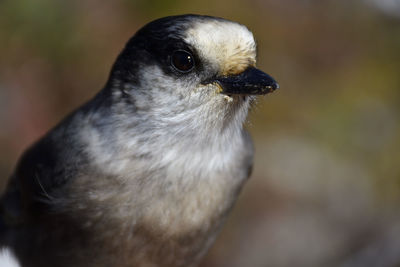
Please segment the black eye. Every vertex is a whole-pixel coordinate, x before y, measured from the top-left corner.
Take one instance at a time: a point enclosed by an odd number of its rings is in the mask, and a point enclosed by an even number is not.
[[[181,50],[174,51],[171,57],[171,63],[174,68],[181,72],[188,72],[193,69],[194,65],[194,60],[193,56],[189,52]]]

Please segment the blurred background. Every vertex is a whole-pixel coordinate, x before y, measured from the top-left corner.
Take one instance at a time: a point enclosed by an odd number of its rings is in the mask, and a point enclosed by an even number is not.
[[[258,66],[271,75],[280,83],[281,89],[260,99],[251,112],[247,126],[254,138],[256,154],[254,171],[218,240],[203,262],[202,267],[371,266],[400,266],[400,145],[400,0],[197,0],[193,1],[173,0],[120,0],[110,1],[76,0],[63,1],[59,0],[1,0],[0,5],[0,182],[2,188],[22,151],[68,113],[96,93],[106,82],[112,63],[128,39],[145,23],[162,16],[186,13],[195,13],[219,16],[246,24],[257,37],[259,54]]]

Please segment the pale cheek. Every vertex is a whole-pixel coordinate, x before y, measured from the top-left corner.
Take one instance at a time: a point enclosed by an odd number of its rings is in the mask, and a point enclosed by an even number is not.
[[[205,85],[201,84],[197,86],[193,92],[195,94],[205,94],[213,96],[220,94],[223,90],[221,86],[217,83],[216,82],[214,83],[210,83]]]

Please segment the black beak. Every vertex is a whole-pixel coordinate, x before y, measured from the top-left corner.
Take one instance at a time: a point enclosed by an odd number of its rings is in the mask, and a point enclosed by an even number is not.
[[[239,74],[231,76],[221,77],[216,78],[216,82],[223,88],[221,93],[229,95],[260,95],[269,93],[279,88],[279,84],[269,75],[253,67],[249,67],[248,69]]]

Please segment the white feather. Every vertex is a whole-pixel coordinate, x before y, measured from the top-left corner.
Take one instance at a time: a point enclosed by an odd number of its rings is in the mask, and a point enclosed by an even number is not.
[[[6,248],[4,248],[0,250],[0,266],[3,267],[20,267],[20,266],[16,259],[10,250]]]

